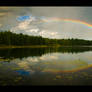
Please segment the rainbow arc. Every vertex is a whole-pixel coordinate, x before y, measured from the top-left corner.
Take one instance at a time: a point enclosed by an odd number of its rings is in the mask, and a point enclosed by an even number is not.
[[[61,22],[59,21],[69,22],[81,24],[92,28],[92,24],[90,24],[86,22],[79,20],[68,19],[58,18],[50,18],[46,19],[43,19],[44,22]]]

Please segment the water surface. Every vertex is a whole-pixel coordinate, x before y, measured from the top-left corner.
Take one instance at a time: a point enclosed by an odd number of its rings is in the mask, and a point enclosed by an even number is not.
[[[58,48],[29,48],[5,49],[0,49],[0,85],[6,86],[9,85],[92,85],[92,47],[60,47]]]

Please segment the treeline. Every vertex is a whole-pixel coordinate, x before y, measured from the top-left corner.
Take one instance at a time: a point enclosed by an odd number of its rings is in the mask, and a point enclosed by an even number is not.
[[[80,45],[85,46],[91,46],[92,45],[92,41],[80,39],[72,39],[74,38],[70,39],[54,39],[44,38],[40,36],[33,36],[25,35],[21,33],[19,34],[13,33],[9,31],[4,31],[6,32],[0,32],[0,46],[4,46],[2,45],[8,46],[12,46],[10,45],[17,46],[23,46],[38,45],[52,45],[50,46],[54,45],[58,45],[69,46],[82,46]]]

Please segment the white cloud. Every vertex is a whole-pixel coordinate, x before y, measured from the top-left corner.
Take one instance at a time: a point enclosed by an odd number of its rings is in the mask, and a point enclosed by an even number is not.
[[[21,21],[22,22],[18,22],[17,26],[11,28],[11,31],[17,33],[21,32],[24,33],[36,32],[37,33],[39,29],[35,26],[32,25],[31,22],[36,21],[35,17],[31,17],[31,15],[29,20]]]
[[[54,36],[58,34],[58,32],[51,32],[50,35]]]
[[[26,21],[23,22],[18,24],[20,25],[16,26],[21,30],[24,30],[28,28],[30,26],[28,26],[30,22]]]
[[[17,27],[22,30],[28,29],[30,27],[30,23],[33,21],[35,21],[35,18],[30,16],[30,19],[20,22]]]
[[[58,32],[52,32],[48,30],[43,30],[38,33],[38,34],[44,37],[48,37],[52,38],[56,37],[58,34]],[[55,37],[53,37],[53,36],[54,36]]]
[[[30,32],[34,32],[36,33],[40,30],[38,29],[31,29],[27,31]]]

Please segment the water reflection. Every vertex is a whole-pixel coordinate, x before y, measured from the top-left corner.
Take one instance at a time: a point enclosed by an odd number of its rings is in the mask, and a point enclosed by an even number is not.
[[[88,50],[91,50],[90,46],[89,48],[85,47],[84,48],[78,47],[74,48],[70,47],[72,48],[66,47],[62,47],[60,48],[33,48],[27,49],[29,48],[22,49],[24,48],[20,49],[8,49],[0,50],[0,55],[1,59],[0,61],[4,61],[4,64],[6,60],[6,62],[10,62],[11,66],[16,65],[16,66],[26,70],[38,71],[45,72],[56,72],[60,71],[58,72],[65,71],[70,71],[82,69],[91,65],[92,64],[91,59],[92,61],[92,52]],[[89,51],[84,51],[87,50]]]
[[[12,49],[0,49],[0,57],[7,58],[22,58],[32,56],[30,57],[37,56],[42,56],[43,54],[50,53],[54,53],[52,52],[56,53],[54,52],[63,53],[77,53],[81,52],[92,51],[92,47],[56,47],[58,48],[53,47],[49,47],[47,48],[23,48],[19,49],[21,48],[14,49],[10,48]]]
[[[91,79],[92,76],[88,76],[90,75],[87,73],[92,73],[91,68],[90,70],[88,69],[92,67],[92,47],[86,48],[88,47],[75,47],[77,48],[71,47],[63,47],[59,48],[37,48],[13,49],[1,49],[0,52],[0,79],[4,81],[4,83],[6,83],[12,85],[16,82],[16,83],[19,83],[19,80],[23,82],[20,83],[24,84],[29,84],[28,83],[27,81],[31,81],[30,85],[37,84],[37,83],[38,80],[41,84],[41,80],[40,79],[44,78],[44,81],[45,83],[47,79],[49,83],[48,84],[52,83],[53,85],[53,81],[57,81],[57,79],[61,79],[66,80],[67,78],[67,81],[65,83],[63,80],[62,85],[64,85],[64,83],[68,84],[67,82],[69,81],[74,84],[77,84],[72,82],[76,82],[75,77],[77,77],[79,84],[83,83],[81,80],[81,76],[86,82],[85,76],[89,79]],[[52,81],[51,76],[53,77],[56,76]],[[48,72],[51,75],[49,76],[48,77]],[[62,74],[64,75],[57,75],[55,74]],[[81,73],[80,73],[81,71],[80,70],[84,71]],[[56,83],[54,84],[58,84],[60,83]],[[1,81],[0,86],[2,83]],[[18,77],[18,81],[17,78],[18,76],[19,78]],[[73,76],[74,78],[74,79],[72,78]],[[17,79],[15,80],[14,80],[15,78]],[[10,78],[10,83],[9,81]],[[7,72],[7,76],[6,74]],[[64,74],[62,73],[66,73]],[[36,83],[34,83],[35,81]],[[45,84],[44,82],[43,84]],[[17,85],[19,84],[15,84]],[[81,75],[82,74],[84,75]],[[30,79],[27,79],[28,78]],[[25,83],[24,82],[25,80]],[[88,83],[89,85],[89,82]]]
[[[38,71],[43,72],[55,72],[70,71],[77,70],[85,68],[91,65],[92,63],[92,55],[91,57],[92,53],[92,52],[87,52],[83,53],[74,54],[64,53],[58,53],[46,54],[39,57],[30,57],[19,59],[13,59],[12,62],[13,63],[26,70]]]

